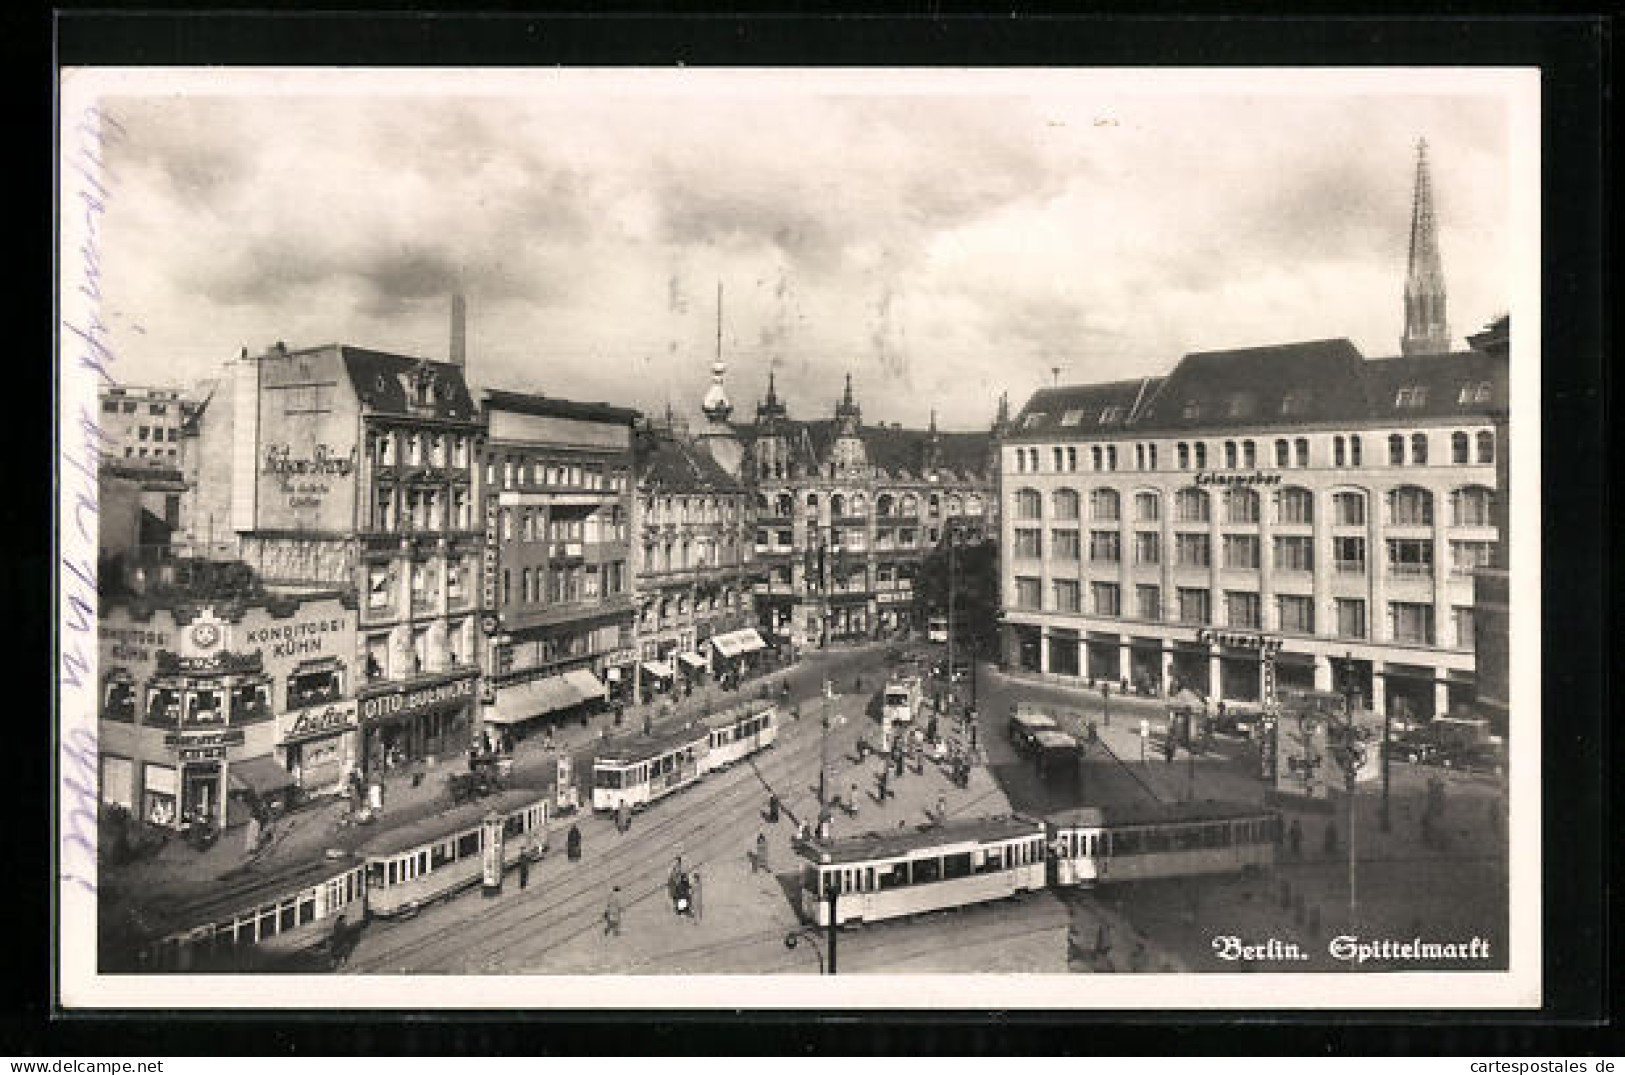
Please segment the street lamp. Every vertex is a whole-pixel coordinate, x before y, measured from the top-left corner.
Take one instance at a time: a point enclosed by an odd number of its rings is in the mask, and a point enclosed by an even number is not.
[[[837,947],[838,929],[836,916],[837,892],[832,886],[826,897],[829,921],[826,943],[828,954],[827,960],[816,944],[817,936],[817,925],[813,924],[786,933],[784,940],[785,948],[794,950],[803,936],[814,942],[812,946],[819,959],[821,974],[833,975],[837,973]]]
[[[1328,751],[1333,761],[1343,771],[1347,804],[1349,928],[1355,930],[1358,921],[1355,794],[1358,773],[1365,760],[1367,751],[1361,731],[1356,725],[1351,694],[1345,694],[1344,720],[1340,723],[1328,718],[1327,727]]]

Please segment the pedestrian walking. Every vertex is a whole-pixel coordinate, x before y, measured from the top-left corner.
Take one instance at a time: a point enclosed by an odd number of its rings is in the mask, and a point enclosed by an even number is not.
[[[631,808],[628,802],[623,799],[618,807],[617,814],[617,827],[619,832],[623,834],[629,831],[631,820]]]
[[[877,776],[877,798],[882,805],[890,794],[888,785],[890,769],[882,767]]]
[[[570,862],[580,861],[581,853],[581,835],[577,824],[572,824],[567,835],[567,856]]]
[[[668,892],[675,905],[679,891],[679,880],[685,874],[682,857],[679,853],[674,859],[668,874]]]
[[[945,823],[947,815],[947,808],[945,796],[939,796],[937,802],[936,813],[937,823],[940,825]]]
[[[604,936],[612,935],[619,936],[621,932],[622,909],[619,894],[621,889],[615,885],[607,901],[603,914],[605,925]]]
[[[768,846],[765,834],[759,832],[755,846],[755,856],[753,860],[752,873],[759,871],[766,872],[771,872],[768,863]]]
[[[697,867],[689,873],[689,888],[690,910],[691,916],[697,921],[703,918],[702,888],[700,871]]]
[[[522,891],[527,887],[528,883],[530,861],[528,855],[522,854],[519,859],[518,868],[519,887]]]

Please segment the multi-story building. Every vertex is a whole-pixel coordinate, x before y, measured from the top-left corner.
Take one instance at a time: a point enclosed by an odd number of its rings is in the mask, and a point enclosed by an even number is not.
[[[231,554],[247,563],[268,587],[287,592],[353,589],[360,595],[353,653],[359,722],[358,765],[365,769],[462,751],[470,739],[476,709],[479,595],[476,586],[483,534],[476,511],[483,426],[466,385],[462,366],[336,344],[292,351],[280,343],[258,357],[245,353],[229,367],[196,423],[196,479],[188,521],[192,537],[207,533],[210,555]]]
[[[633,589],[629,561],[632,497],[632,432],[637,412],[600,403],[581,403],[535,395],[493,390],[484,395],[488,438],[483,452],[485,560],[482,574],[487,642],[484,723],[523,734],[534,719],[603,701],[607,684],[618,691],[631,689],[637,658],[632,639]]]
[[[104,437],[101,450],[104,461],[118,462],[129,466],[179,468],[181,429],[196,409],[197,403],[177,389],[152,387],[112,386],[100,390],[100,429]]]
[[[1350,659],[1364,696],[1380,711],[1399,702],[1413,715],[1438,713],[1471,700],[1474,690],[1473,573],[1494,555],[1498,444],[1491,403],[1506,396],[1506,355],[1482,350],[1365,360],[1347,340],[1323,341],[1187,355],[1168,377],[1040,390],[1018,415],[1002,446],[1004,659],[1021,668],[1169,691],[1182,684],[1214,698],[1258,703],[1266,692],[1266,652],[1279,685],[1331,689],[1333,659]]]
[[[354,645],[356,610],[353,591],[280,597],[257,593],[225,597],[198,589],[194,579],[171,580],[144,585],[143,592],[105,597],[99,616],[101,697],[99,740],[102,799],[155,824],[177,828],[187,819],[223,826],[247,819],[246,792],[270,800],[295,788],[315,794],[337,788],[357,757]]]
[[[1492,562],[1476,571],[1474,590],[1475,623],[1473,628],[1478,711],[1489,720],[1496,732],[1505,736],[1509,727],[1511,649],[1510,642],[1511,585],[1510,536],[1510,400],[1503,394],[1492,403],[1491,413],[1497,445],[1495,521],[1497,540]],[[1502,315],[1469,341],[1474,348],[1508,361],[1510,350],[1510,318]]]
[[[995,467],[988,432],[939,432],[934,417],[928,430],[906,430],[897,425],[864,425],[849,377],[831,420],[792,420],[770,377],[766,398],[758,406],[754,424],[730,426],[729,436],[715,430],[703,441],[717,459],[737,456],[741,474],[756,496],[755,556],[768,577],[755,588],[759,623],[777,641],[821,645],[831,640],[875,638],[907,629],[913,620],[913,583],[922,560],[950,536],[970,542],[996,532]],[[735,446],[719,453],[716,445]]]
[[[755,628],[753,590],[759,574],[753,547],[756,531],[755,500],[743,482],[723,469],[710,453],[669,424],[645,426],[638,435],[634,556],[637,597],[637,630],[642,672],[638,693],[657,692],[730,669],[767,646]],[[708,418],[725,420],[730,409],[724,396],[714,392],[704,403]]]

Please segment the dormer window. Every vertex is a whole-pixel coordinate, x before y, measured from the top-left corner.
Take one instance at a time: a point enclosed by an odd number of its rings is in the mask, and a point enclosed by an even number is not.
[[[1182,412],[1182,417],[1187,420],[1197,420],[1201,418],[1202,409],[1200,402],[1194,401],[1188,401],[1183,405]]]
[[[1228,403],[1228,416],[1232,418],[1239,418],[1251,416],[1255,409],[1255,399],[1250,393],[1237,393],[1230,397]]]
[[[1281,405],[1281,414],[1286,415],[1300,415],[1306,413],[1312,400],[1311,393],[1305,391],[1287,392],[1282,398]]]
[[[1064,412],[1060,420],[1060,425],[1064,427],[1075,427],[1080,425],[1084,414],[1083,409],[1069,409]]]
[[[1399,408],[1419,408],[1426,405],[1428,394],[1427,386],[1421,385],[1414,385],[1400,388],[1396,395],[1394,407]]]
[[[1047,415],[1043,412],[1032,412],[1025,416],[1023,423],[1023,428],[1029,429],[1036,428],[1043,420]]]
[[[1100,414],[1099,421],[1100,425],[1112,425],[1121,421],[1125,410],[1121,405],[1110,405],[1103,408]]]
[[[1458,404],[1474,404],[1487,403],[1491,402],[1492,384],[1488,381],[1475,383],[1464,383],[1461,387],[1458,397]]]

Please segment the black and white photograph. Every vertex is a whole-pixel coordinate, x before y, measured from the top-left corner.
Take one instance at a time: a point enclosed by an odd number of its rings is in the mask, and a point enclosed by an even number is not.
[[[1540,82],[1531,69],[286,69],[66,68],[60,113],[61,962],[64,1006],[1150,1008],[1540,1006]]]

